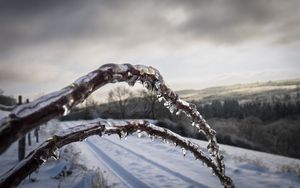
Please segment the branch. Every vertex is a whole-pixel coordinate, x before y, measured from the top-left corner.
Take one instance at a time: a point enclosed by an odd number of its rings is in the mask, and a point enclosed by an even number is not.
[[[37,169],[50,157],[55,155],[55,151],[63,146],[73,142],[81,141],[90,136],[97,135],[108,134],[106,135],[116,134],[120,136],[120,138],[125,137],[129,134],[144,132],[150,136],[156,138],[161,138],[169,141],[180,147],[185,151],[189,151],[198,159],[212,169],[213,173],[217,176],[224,187],[234,187],[232,180],[224,174],[222,172],[215,164],[213,160],[199,149],[198,145],[197,145],[175,133],[167,129],[156,126],[145,120],[122,121],[114,122],[102,120],[101,121],[92,123],[85,125],[80,125],[66,131],[72,131],[63,135],[56,135],[50,138],[40,146],[34,150],[22,161],[2,176],[0,182],[0,187],[10,187],[17,186],[20,182]]]
[[[151,67],[136,65],[125,64],[121,65],[115,64],[106,64],[75,81],[75,82],[59,91],[48,94],[32,102],[25,104],[19,106],[15,109],[6,117],[0,120],[0,154],[4,152],[12,143],[39,125],[48,121],[53,118],[59,117],[67,114],[73,107],[82,102],[94,91],[108,83],[122,82],[126,81],[132,87],[138,80],[148,89],[157,91],[159,97],[166,100],[165,105],[172,111],[184,112],[191,117],[194,125],[205,133],[209,142],[208,148],[215,157],[218,153],[218,148],[216,140],[215,132],[205,121],[197,110],[195,105],[186,102],[180,99],[177,94],[167,87],[159,71]]]
[[[183,112],[192,119],[192,123],[199,131],[205,134],[209,142],[207,149],[215,160],[216,163],[222,174],[225,174],[225,166],[223,160],[223,156],[219,154],[219,147],[216,138],[216,133],[206,122],[197,110],[195,105],[181,100],[175,92],[168,88],[159,72],[154,68],[141,65],[135,65],[125,64],[121,65],[115,64],[107,64],[102,66],[98,69],[80,78],[70,85],[61,90],[44,96],[30,103],[19,106],[15,109],[6,117],[0,120],[0,154],[4,152],[12,143],[39,125],[48,121],[48,120],[68,114],[73,107],[82,102],[94,91],[108,83],[125,82],[132,86],[139,80],[147,89],[156,91],[158,95],[159,100],[165,100],[165,106],[170,109],[171,113],[180,114],[178,113]]]

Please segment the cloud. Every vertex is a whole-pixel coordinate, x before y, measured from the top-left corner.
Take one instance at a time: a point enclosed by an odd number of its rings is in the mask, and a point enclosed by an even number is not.
[[[291,45],[300,42],[300,0],[249,0],[155,0],[144,1],[136,0],[84,0],[53,0],[49,1],[33,0],[0,0],[0,85],[21,84],[19,83],[38,84],[45,82],[56,84],[61,83],[59,88],[64,86],[83,74],[98,67],[104,63],[142,63],[154,66],[159,68],[176,81],[176,75],[182,72],[182,67],[193,67],[189,71],[196,72],[205,65],[205,67],[211,67],[211,72],[221,65],[225,57],[229,61],[235,58],[244,44],[262,40],[271,42],[270,46],[283,46],[288,49],[279,51],[282,62],[290,58],[295,65],[299,60],[298,46],[292,48],[296,50],[295,55],[289,55]],[[263,61],[253,54],[257,55],[247,48],[248,52],[243,51],[244,55],[239,62],[232,63],[228,68],[244,67],[244,63],[248,63],[247,67],[251,67],[251,60],[259,63]],[[222,53],[227,46],[231,47],[238,46],[227,56]],[[170,70],[170,64],[164,62],[180,63],[177,69],[172,66],[173,74]],[[268,50],[271,55],[267,58],[276,63],[275,56],[271,54],[275,51]],[[203,44],[212,45],[207,53],[203,51]],[[217,63],[212,63],[219,60],[213,56],[223,58]],[[218,46],[223,46],[225,43],[225,47],[218,51]],[[256,43],[251,49],[258,49]],[[31,67],[25,70],[21,67]]]
[[[300,4],[299,0],[289,0],[285,1],[277,0],[254,0],[250,1],[236,0],[230,0],[226,1],[218,0],[207,1],[203,0],[196,1],[192,0],[182,1],[141,1],[137,0],[121,1],[78,1],[57,1],[45,1],[31,0],[27,1],[7,0],[2,0],[0,6],[0,50],[8,52],[15,48],[57,41],[79,43],[85,41],[93,41],[116,46],[137,45],[144,45],[149,43],[158,42],[165,44],[172,43],[182,43],[186,44],[198,42],[203,40],[215,43],[239,43],[255,37],[272,36],[277,41],[291,42],[299,39],[300,27],[300,15],[299,11]]]

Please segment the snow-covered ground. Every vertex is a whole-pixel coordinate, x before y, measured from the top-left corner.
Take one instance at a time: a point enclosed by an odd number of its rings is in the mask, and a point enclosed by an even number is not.
[[[222,187],[216,177],[212,175],[210,170],[204,166],[190,154],[183,156],[181,149],[176,147],[172,144],[163,143],[161,140],[152,140],[147,137],[138,138],[136,135],[128,136],[126,140],[122,140],[116,135],[110,136],[93,136],[82,142],[75,143],[61,149],[61,155],[64,160],[55,161],[51,160],[41,167],[38,173],[32,175],[37,181],[33,182],[26,179],[19,187],[87,187],[92,186],[90,182],[95,172],[100,170],[110,186],[117,187],[185,187]],[[237,187],[300,187],[300,160],[234,147],[221,145],[221,149],[225,156],[225,161],[227,173],[234,181]],[[0,156],[0,174],[4,174],[6,170],[17,162],[17,157],[16,144],[13,144],[6,153]],[[44,131],[45,138],[49,134],[53,133],[53,129],[58,130],[58,127],[65,129],[84,122],[80,122],[63,122],[59,123],[55,122],[50,123]],[[65,178],[53,179],[65,166],[74,166],[72,175]],[[208,144],[204,141],[192,140],[201,146],[205,147]]]

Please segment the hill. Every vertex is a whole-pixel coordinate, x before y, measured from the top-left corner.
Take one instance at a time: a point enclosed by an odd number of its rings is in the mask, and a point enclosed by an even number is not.
[[[260,82],[244,84],[239,84],[224,86],[212,87],[199,90],[180,90],[176,92],[181,96],[181,98],[191,101],[192,100],[197,100],[195,101],[201,100],[203,103],[212,101],[213,100],[223,100],[226,98],[234,98],[242,102],[248,102],[246,101],[256,100],[265,102],[271,100],[271,97],[281,98],[288,94],[293,96],[300,92],[300,78],[297,79],[284,80],[276,81]]]

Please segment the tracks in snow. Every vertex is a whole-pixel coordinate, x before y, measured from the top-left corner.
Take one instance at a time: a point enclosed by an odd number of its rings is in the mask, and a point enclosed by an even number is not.
[[[97,156],[105,164],[119,177],[130,187],[172,187],[175,185],[179,187],[199,187],[201,188],[208,187],[184,175],[170,169],[144,156],[139,154],[132,150],[105,138],[93,138],[93,141],[88,140],[87,142],[88,146],[92,149]]]
[[[163,165],[153,160],[149,157],[142,155],[128,147],[131,146],[124,146],[104,137],[91,137],[85,142],[87,147],[96,158],[109,169],[118,177],[129,187],[135,188],[136,187],[140,188],[157,187],[187,187],[192,188],[196,187],[203,188],[208,187],[180,173],[170,169]],[[71,123],[75,125],[77,123]]]

